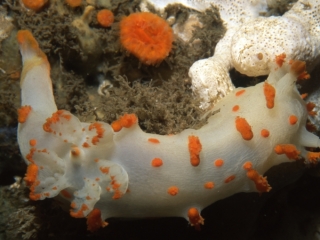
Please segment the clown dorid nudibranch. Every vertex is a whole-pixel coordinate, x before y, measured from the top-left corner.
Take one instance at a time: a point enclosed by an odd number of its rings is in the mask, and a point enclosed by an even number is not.
[[[190,224],[198,228],[204,221],[200,214],[201,210],[210,204],[239,192],[266,192],[271,190],[266,177],[261,176],[272,166],[302,158],[308,161],[316,161],[320,154],[308,152],[304,147],[320,147],[320,142],[318,137],[308,132],[305,127],[308,112],[306,106],[295,86],[295,79],[305,77],[305,64],[299,61],[282,62],[284,55],[276,62],[267,80],[252,87],[236,89],[217,104],[212,110],[215,114],[208,119],[208,123],[198,130],[187,129],[173,136],[167,136],[145,133],[139,127],[137,117],[133,114],[127,114],[110,125],[103,122],[84,123],[67,111],[57,109],[53,95],[49,64],[46,57],[29,31],[21,30],[17,36],[23,61],[23,69],[21,77],[21,96],[22,106],[19,111],[18,141],[22,155],[28,165],[25,181],[30,188],[30,199],[37,200],[56,197],[70,205],[70,213],[72,217],[80,218],[87,217],[88,229],[92,231],[108,224],[103,220],[113,217],[157,217],[180,216],[189,220]]]

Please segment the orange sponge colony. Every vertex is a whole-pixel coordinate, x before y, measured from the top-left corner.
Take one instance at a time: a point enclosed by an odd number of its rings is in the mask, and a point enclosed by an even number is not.
[[[43,7],[47,2],[47,0],[22,0],[23,5],[27,8],[34,11],[38,11],[42,9]]]
[[[66,2],[69,6],[73,8],[78,7],[82,5],[82,0],[66,0]]]
[[[104,9],[102,10],[100,10],[97,14],[97,20],[99,24],[103,27],[110,27],[114,21],[114,15],[110,10]]]
[[[173,37],[173,32],[170,26],[165,20],[158,16],[154,14],[146,12],[141,13],[134,13],[123,19],[120,23],[120,41],[124,48],[132,54],[136,56],[139,60],[145,64],[154,65],[161,62],[165,58],[167,57],[172,47]]]

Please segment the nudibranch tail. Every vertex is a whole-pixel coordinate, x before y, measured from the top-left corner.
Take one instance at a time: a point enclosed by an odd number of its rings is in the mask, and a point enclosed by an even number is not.
[[[17,37],[23,61],[23,68],[21,76],[20,84],[21,90],[21,103],[23,106],[26,105],[32,106],[33,111],[40,111],[44,112],[47,116],[52,112],[57,110],[53,95],[52,89],[52,85],[50,77],[50,66],[46,56],[39,47],[38,43],[33,36],[30,31],[26,30],[21,30],[17,32]]]

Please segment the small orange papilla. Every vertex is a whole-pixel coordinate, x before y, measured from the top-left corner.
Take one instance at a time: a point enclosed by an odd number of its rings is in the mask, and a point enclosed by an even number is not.
[[[120,39],[121,43],[126,50],[135,56],[143,63],[149,65],[154,65],[159,63],[167,57],[172,47],[173,37],[173,32],[170,26],[165,20],[158,16],[154,14],[147,12],[143,12],[139,13],[135,13],[131,14],[123,19],[120,23]]]
[[[97,14],[97,20],[99,24],[103,27],[110,27],[114,21],[114,15],[111,11],[107,9],[102,9],[104,10],[100,10]]]

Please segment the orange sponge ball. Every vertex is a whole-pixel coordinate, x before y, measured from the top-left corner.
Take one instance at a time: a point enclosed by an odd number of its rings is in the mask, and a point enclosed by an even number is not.
[[[173,37],[173,32],[170,26],[165,20],[158,16],[154,14],[147,12],[143,12],[141,13],[135,13],[131,14],[123,19],[120,23],[120,40],[124,48],[128,51],[134,55],[142,62],[149,65],[154,65],[161,62],[165,58],[167,57],[172,47]]]
[[[66,2],[69,6],[73,8],[78,7],[82,5],[82,0],[66,0]]]
[[[22,0],[23,5],[27,8],[32,10],[37,11],[41,10],[43,6],[47,3],[47,0]]]
[[[99,24],[103,27],[110,27],[114,21],[114,17],[113,13],[109,10],[105,9],[101,10],[100,10],[97,15],[97,20]]]

